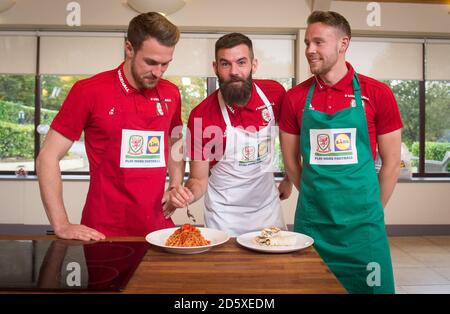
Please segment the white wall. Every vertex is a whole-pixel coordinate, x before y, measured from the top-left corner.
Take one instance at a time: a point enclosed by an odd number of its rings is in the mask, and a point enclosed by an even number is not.
[[[183,30],[220,31],[240,30],[245,31],[253,30],[259,32],[288,32],[296,35],[298,28],[305,28],[307,15],[311,12],[309,0],[186,0],[187,4],[179,11],[168,17]],[[366,6],[370,1],[361,3],[353,1],[331,1],[331,9],[339,12],[346,16],[355,32],[364,33],[372,32],[383,33],[431,34],[449,36],[450,20],[448,16],[450,5],[394,3],[381,3],[381,25],[372,27],[367,25],[366,18],[369,13]],[[66,5],[73,0],[16,0],[16,5],[7,11],[0,14],[0,28],[6,29],[15,28],[66,28]],[[125,0],[77,0],[81,7],[81,29],[126,29],[129,20],[137,13],[127,6]]]

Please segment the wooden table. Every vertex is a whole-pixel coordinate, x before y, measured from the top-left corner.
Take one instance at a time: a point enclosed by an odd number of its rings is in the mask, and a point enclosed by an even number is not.
[[[346,291],[324,263],[313,247],[291,253],[279,254],[260,253],[243,248],[237,243],[235,238],[231,238],[228,242],[205,253],[190,255],[182,255],[170,253],[153,246],[150,248],[127,285],[124,293],[175,294],[220,294],[224,293],[229,294],[286,294],[309,293],[346,293]],[[11,240],[21,239],[36,240],[50,240],[56,238],[48,236],[31,236],[27,237],[7,236],[0,236],[0,239]],[[136,237],[124,237],[120,238],[108,238],[107,241],[146,241],[142,238]]]

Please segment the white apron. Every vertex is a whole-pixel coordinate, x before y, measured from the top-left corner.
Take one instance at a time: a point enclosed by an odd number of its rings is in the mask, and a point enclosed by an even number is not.
[[[286,230],[286,225],[283,218],[278,190],[274,179],[272,163],[274,155],[275,136],[271,135],[271,130],[275,125],[274,114],[270,103],[259,87],[255,85],[256,90],[267,108],[261,112],[270,118],[269,124],[257,132],[249,132],[239,128],[232,127],[220,90],[218,96],[222,114],[226,124],[226,148],[222,159],[212,168],[208,183],[208,187],[205,197],[205,227],[223,230],[233,237],[252,231],[258,231],[269,226],[275,226]]]

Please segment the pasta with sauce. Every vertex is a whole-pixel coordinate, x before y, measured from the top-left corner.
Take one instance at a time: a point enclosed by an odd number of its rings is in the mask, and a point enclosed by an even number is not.
[[[211,241],[206,240],[201,234],[199,229],[194,226],[190,224],[184,224],[183,226],[176,230],[166,241],[165,245],[169,246],[184,247],[202,246],[209,245]]]

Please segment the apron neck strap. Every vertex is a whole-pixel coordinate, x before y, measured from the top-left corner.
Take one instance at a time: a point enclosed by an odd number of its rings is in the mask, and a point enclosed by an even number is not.
[[[360,86],[358,76],[356,72],[355,71],[352,81],[352,85],[357,108],[358,106],[362,107],[362,100]],[[315,81],[314,78],[309,89],[307,97],[305,104],[305,109],[310,110],[308,109],[312,109],[311,102],[313,94],[315,87]]]
[[[313,78],[312,83],[309,89],[307,97],[305,104],[305,109],[307,110],[312,109],[311,104],[311,102],[313,94],[315,87],[315,81]]]
[[[354,93],[356,104],[357,107],[363,107],[361,92],[360,87],[358,76],[356,72],[355,72],[353,77],[352,82]]]
[[[225,102],[221,93],[220,88],[217,95],[217,96],[223,118],[227,127],[229,127],[231,126],[231,122],[226,108]]]
[[[271,121],[275,119],[274,116],[273,109],[272,111],[272,106],[270,102],[264,93],[258,86],[256,83],[254,85],[256,89],[257,93],[259,96],[263,101],[265,105],[267,110],[269,111],[271,119]]]

